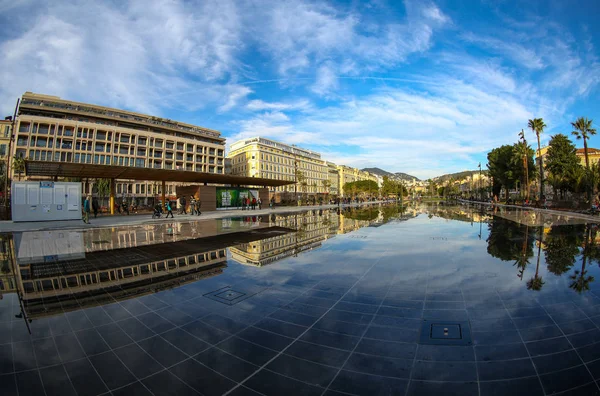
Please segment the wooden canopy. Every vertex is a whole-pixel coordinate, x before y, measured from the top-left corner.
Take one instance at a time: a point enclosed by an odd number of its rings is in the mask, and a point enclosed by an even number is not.
[[[206,183],[228,185],[251,186],[281,186],[295,183],[292,181],[280,180],[209,173],[180,170],[174,170],[147,168],[129,167],[109,165],[85,164],[62,162],[30,161],[25,162],[25,172],[27,176],[37,176],[53,178],[60,177],[88,178],[92,179],[99,178],[133,180],[143,180],[173,182],[197,183],[202,184]]]

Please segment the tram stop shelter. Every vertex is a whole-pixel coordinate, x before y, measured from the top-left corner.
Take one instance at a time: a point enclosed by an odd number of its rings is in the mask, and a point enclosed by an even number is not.
[[[294,181],[281,180],[210,173],[181,170],[129,167],[110,165],[88,164],[61,162],[33,161],[25,160],[25,174],[29,177],[38,177],[56,181],[58,178],[105,179],[110,179],[110,213],[114,215],[115,193],[115,180],[137,180],[158,181],[162,182],[162,204],[165,205],[165,182],[179,182],[189,184],[184,187],[178,187],[178,194],[185,195],[186,199],[193,195],[201,200],[203,211],[232,208],[236,208],[235,198],[232,203],[229,197],[237,197],[236,191],[246,194],[246,190],[252,190],[253,194],[257,194],[266,205],[268,201],[268,188],[293,184]]]

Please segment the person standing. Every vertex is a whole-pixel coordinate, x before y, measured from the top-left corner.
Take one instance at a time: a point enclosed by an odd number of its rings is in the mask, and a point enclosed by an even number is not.
[[[90,208],[91,205],[90,200],[90,196],[88,195],[85,200],[84,203],[83,207],[84,211],[84,215],[83,219],[84,223],[89,224],[89,220]]]
[[[171,218],[174,218],[172,211],[171,202],[169,201],[167,201],[166,206],[167,214],[165,218],[168,218],[169,214],[171,215]],[[179,199],[178,202],[179,204]]]
[[[262,205],[262,200],[261,202],[260,196],[257,201],[259,211],[261,209]]]
[[[187,214],[186,205],[187,203],[184,195],[181,199],[182,213],[183,214]]]
[[[181,197],[178,197],[176,203],[176,207],[178,214],[181,214],[182,213],[181,206]]]
[[[92,202],[92,207],[94,215],[94,218],[97,218],[97,214],[99,209],[99,205],[97,197],[93,197]]]
[[[243,211],[246,210],[246,198],[243,198],[241,199],[242,203],[242,209]]]
[[[196,201],[196,212],[199,217],[201,214],[201,201],[199,197]]]
[[[255,210],[256,208],[256,206],[257,202],[255,197],[253,197],[252,200],[252,210]]]

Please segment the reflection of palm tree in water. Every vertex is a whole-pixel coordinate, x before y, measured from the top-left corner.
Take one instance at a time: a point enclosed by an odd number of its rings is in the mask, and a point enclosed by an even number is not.
[[[528,240],[528,230],[529,228],[526,224],[525,237],[523,240],[522,249],[521,255],[517,257],[517,258],[514,264],[517,266],[518,272],[517,276],[522,280],[523,278],[524,272],[526,268],[529,263],[529,258],[527,254]],[[538,263],[539,265],[539,258]]]
[[[582,254],[582,267],[581,271],[577,270],[570,277],[572,283],[568,286],[573,289],[579,293],[589,290],[589,284],[594,281],[594,276],[587,276],[586,265],[588,257],[591,260],[594,255],[595,244],[591,241],[592,232],[592,228],[588,225],[586,232],[583,251]]]
[[[536,271],[533,278],[529,279],[527,283],[527,289],[532,290],[539,291],[545,283],[542,278],[542,277],[538,275],[539,271],[539,267],[541,254],[541,249],[543,237],[543,229],[541,226],[539,233],[540,237],[538,247]]]

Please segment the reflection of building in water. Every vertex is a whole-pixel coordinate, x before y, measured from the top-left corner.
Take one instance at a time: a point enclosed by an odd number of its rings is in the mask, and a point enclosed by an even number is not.
[[[269,225],[294,229],[297,231],[283,235],[278,235],[249,243],[243,243],[229,249],[233,259],[239,263],[260,266],[264,266],[301,252],[320,247],[322,242],[335,234],[338,226],[338,216],[336,211],[322,210],[314,210],[296,214],[272,214],[269,218]]]
[[[12,239],[6,236],[5,234],[0,237],[0,298],[2,295],[2,293],[12,292],[16,292],[17,285],[14,272],[13,271],[13,265],[11,265]]]
[[[341,210],[339,215],[337,209],[331,210],[315,210],[296,214],[270,215],[269,224],[298,230],[294,233],[279,235],[254,242],[241,244],[229,249],[233,259],[243,264],[262,266],[275,262],[287,257],[296,255],[302,252],[320,247],[322,242],[338,234],[343,234],[373,225],[381,225],[390,219],[390,213],[397,215],[399,211],[385,212],[386,208],[377,206],[368,208]],[[388,209],[398,208],[395,206],[389,206]]]
[[[21,294],[26,312],[30,318],[41,315],[45,316],[64,311],[76,310],[89,306],[106,304],[155,292],[219,274],[227,267],[227,246],[241,242],[249,242],[276,234],[285,234],[291,230],[270,227],[262,229],[218,235],[166,243],[139,246],[134,249],[130,248],[84,252],[80,242],[83,238],[81,233],[73,232],[62,233],[68,241],[40,243],[39,234],[30,236],[25,233],[15,235],[14,265],[17,270],[14,278]],[[64,254],[55,248],[66,244],[72,248]],[[38,241],[37,245],[42,247],[35,250],[31,245],[22,241]]]
[[[224,219],[218,220],[165,223],[125,227],[118,227],[90,230],[83,234],[83,242],[86,252],[94,251],[133,247],[138,247],[143,245],[172,242],[184,240],[244,231],[269,226],[262,222],[260,217],[247,216],[235,219]]]

